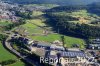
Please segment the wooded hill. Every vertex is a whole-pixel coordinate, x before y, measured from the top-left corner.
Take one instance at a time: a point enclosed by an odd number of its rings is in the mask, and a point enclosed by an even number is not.
[[[83,24],[71,22],[68,21],[75,21],[79,19],[74,17],[73,17],[66,13],[70,13],[77,12],[80,10],[85,10],[89,11],[85,14],[92,13],[89,15],[95,14],[96,16],[97,14],[99,19],[97,20],[100,20],[100,14],[99,16],[100,10],[100,6],[98,5],[94,6],[69,6],[71,7],[66,6],[62,6],[51,9],[45,12],[47,12],[46,16],[50,19],[48,21],[49,25],[51,25],[56,28],[56,30],[60,29],[59,30],[60,33],[69,34],[72,36],[75,36],[83,38],[95,38],[100,37],[100,27],[91,25],[89,24],[81,23]],[[94,21],[92,22],[96,22],[98,21]]]

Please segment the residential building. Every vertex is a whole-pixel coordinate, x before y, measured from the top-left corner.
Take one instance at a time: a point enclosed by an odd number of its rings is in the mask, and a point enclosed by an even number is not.
[[[95,49],[100,50],[100,39],[99,38],[97,39],[91,39],[91,40],[89,44],[89,49]]]

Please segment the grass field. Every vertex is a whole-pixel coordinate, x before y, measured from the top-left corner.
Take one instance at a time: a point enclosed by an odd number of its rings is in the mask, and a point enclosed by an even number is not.
[[[43,29],[38,26],[41,26],[42,26],[42,24],[40,25],[40,21],[41,23],[42,21],[38,19],[34,20],[27,20],[27,23],[23,25],[22,25],[19,27],[14,30],[16,30],[21,33],[24,34],[25,32],[26,31],[29,35],[39,33],[37,34],[41,34],[43,30]],[[36,23],[37,21],[37,25]],[[18,31],[18,29],[19,29],[19,30]]]
[[[43,12],[39,11],[33,11],[32,15],[34,16],[32,17],[37,17],[43,15],[41,14],[45,14]]]
[[[28,36],[27,37],[32,39],[35,40],[43,41],[48,42],[52,42],[56,40],[61,40],[61,35],[59,34],[50,34],[46,36],[38,35],[33,36],[32,34],[43,34],[43,30],[45,30],[40,27],[46,26],[45,22],[45,18],[41,17],[42,18],[34,18],[36,19],[27,20],[27,23],[23,25],[20,25],[22,26],[18,29],[25,29],[26,30],[22,33],[25,33],[25,31],[28,32]],[[68,36],[65,36],[66,47],[70,47],[68,48],[72,47],[73,44],[79,44],[80,46],[80,48],[84,48],[85,41],[82,39],[72,37]],[[43,15],[45,13],[37,11],[36,13],[36,11],[34,12],[33,13],[33,14],[35,17]],[[48,29],[47,27],[46,29]],[[22,31],[23,30],[21,30],[21,31]]]
[[[49,8],[51,8],[59,6],[60,5],[52,4],[30,4],[26,5],[23,6],[39,6],[37,7],[42,6]]]
[[[23,25],[22,25],[18,28],[14,29],[14,30],[18,29],[16,30],[21,29],[23,30],[20,30],[24,32],[21,33],[26,33],[23,31],[29,32],[27,33],[30,34],[38,34],[36,33],[40,34],[44,31],[43,30],[41,27],[45,26],[45,22],[44,24],[45,20],[41,15],[44,14],[43,12],[39,11],[33,11],[33,17],[35,17],[35,18],[28,20],[26,20],[27,23]],[[19,32],[20,32],[21,31],[19,31]]]
[[[17,57],[6,50],[3,46],[1,42],[0,43],[0,62],[3,61],[10,60],[11,59],[16,60],[17,58]],[[7,65],[10,66],[25,66],[25,64],[23,62],[19,61],[17,61],[17,62],[11,65]]]
[[[31,39],[41,41],[52,42],[56,40],[62,41],[61,40],[61,36],[63,35],[57,34],[50,34],[46,36],[30,36]],[[73,44],[78,44],[82,50],[84,47],[85,41],[82,39],[72,37],[66,36],[65,37],[65,46],[69,48],[73,46]]]

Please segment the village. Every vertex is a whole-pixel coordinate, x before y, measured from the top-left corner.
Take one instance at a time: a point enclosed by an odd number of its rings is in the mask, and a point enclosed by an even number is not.
[[[15,7],[18,7],[18,5],[13,5],[6,3],[5,3],[1,1],[0,2],[0,19],[10,20],[11,21],[16,22],[18,20],[18,16],[17,18],[16,15],[14,11],[11,11],[9,10]]]
[[[2,22],[7,21],[5,22],[9,21],[13,23],[15,23],[20,22],[20,18],[22,18],[26,19],[26,24],[24,25],[18,26],[13,28],[16,28],[16,30],[12,29],[14,30],[8,31],[4,31],[4,35],[5,33],[8,37],[4,40],[4,46],[13,54],[19,57],[17,60],[23,59],[26,62],[33,65],[38,66],[45,66],[40,64],[49,64],[51,66],[100,66],[100,38],[90,39],[88,42],[87,40],[83,41],[85,43],[82,43],[82,40],[80,39],[77,40],[81,40],[79,42],[75,40],[77,39],[76,38],[73,38],[59,33],[60,28],[56,31],[58,32],[51,30],[51,27],[47,25],[42,22],[41,21],[44,21],[43,18],[45,19],[47,19],[42,16],[46,14],[42,12],[46,10],[46,9],[50,9],[49,7],[41,6],[23,6],[15,3],[11,3],[0,1],[0,21]],[[47,40],[48,38],[48,41],[42,40],[40,40],[32,39],[32,38],[40,36],[39,39],[46,37]],[[79,18],[79,21],[83,23],[86,22],[84,18]],[[36,19],[40,21],[39,26],[38,24],[37,21],[33,19]],[[48,37],[49,35],[53,35],[52,38]],[[51,39],[53,39],[53,38],[57,38],[52,41],[49,41]],[[35,15],[29,14],[32,13],[33,13],[34,11]],[[77,42],[70,43],[71,41],[75,41]],[[50,27],[50,31],[46,28]],[[37,58],[38,56],[39,60],[37,62]],[[29,20],[27,17],[27,14],[29,18],[30,16]],[[70,48],[66,46],[69,45],[70,47]],[[67,42],[65,44],[64,40]],[[31,16],[33,17],[31,19],[30,15]],[[43,25],[41,25],[41,23],[43,23]],[[66,37],[65,40],[64,37],[65,37]],[[38,15],[39,14],[41,15]],[[59,38],[61,39],[58,39]],[[84,48],[81,48],[82,47]]]
[[[56,66],[59,64],[63,66],[74,66],[72,65],[77,66],[85,66],[83,65],[90,66],[99,66],[99,64],[97,63],[97,59],[96,57],[100,54],[97,54],[97,52],[100,53],[100,52],[98,52],[100,45],[100,39],[92,39],[95,41],[94,44],[95,45],[89,44],[90,45],[88,49],[84,50],[80,50],[79,48],[65,48],[62,41],[56,40],[51,43],[44,42],[33,40],[27,38],[21,37],[15,37],[16,38],[20,41],[21,41],[23,42],[25,46],[26,46],[31,50],[28,52],[32,53],[36,53],[35,54],[40,57],[40,63],[46,63],[51,65]],[[95,51],[90,51],[93,50]],[[14,37],[12,38],[14,39]]]

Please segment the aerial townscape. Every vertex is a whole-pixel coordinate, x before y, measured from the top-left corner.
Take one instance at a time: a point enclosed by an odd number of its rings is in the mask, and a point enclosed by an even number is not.
[[[0,66],[100,66],[100,1],[98,0],[0,0]]]

